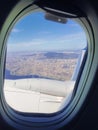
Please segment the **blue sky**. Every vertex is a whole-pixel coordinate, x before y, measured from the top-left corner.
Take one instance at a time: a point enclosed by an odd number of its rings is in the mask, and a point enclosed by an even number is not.
[[[17,52],[18,51],[43,51],[60,50],[77,50],[85,48],[87,45],[86,37],[84,32],[80,25],[76,23],[76,22],[72,20],[67,20],[69,21],[65,24],[62,24],[46,20],[45,21],[44,14],[45,13],[38,12],[37,13],[33,13],[28,15],[24,17],[19,21],[17,23],[13,28],[9,36],[8,41],[8,49],[9,53],[11,51]]]

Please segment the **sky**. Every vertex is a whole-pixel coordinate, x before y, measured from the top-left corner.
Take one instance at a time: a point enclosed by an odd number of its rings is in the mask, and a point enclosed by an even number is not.
[[[9,35],[7,43],[8,47],[8,52],[12,52],[31,51],[46,51],[71,50],[79,50],[84,48],[87,46],[87,42],[86,37],[84,31],[80,25],[75,21],[71,19],[68,19],[68,22],[65,24],[63,24],[47,20],[44,17],[44,13],[40,12],[36,12],[35,14],[34,12],[30,14],[25,16],[15,24]]]

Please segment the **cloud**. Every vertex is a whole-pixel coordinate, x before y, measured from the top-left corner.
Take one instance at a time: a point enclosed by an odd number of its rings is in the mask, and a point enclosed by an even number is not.
[[[72,41],[73,40],[77,40],[78,41],[80,39],[84,39],[85,38],[85,34],[82,32],[77,32],[79,33],[69,34],[68,34],[64,36],[62,36],[62,39],[66,40],[66,39],[70,41],[71,40]]]
[[[44,37],[42,38],[36,38],[26,42],[27,41],[19,42],[15,42],[14,40],[13,44],[11,41],[9,45],[8,43],[8,50],[11,51],[25,51],[25,50],[29,51],[36,50],[34,51],[38,50],[42,50],[55,49],[53,50],[58,49],[72,49],[72,48],[74,49],[83,48],[85,47],[87,42],[86,41],[86,37],[84,33],[82,32],[78,32],[78,33],[63,35],[58,36],[54,35],[56,36],[49,38]]]
[[[29,43],[32,45],[41,45],[47,42],[47,40],[42,38],[38,39],[31,39],[33,40]]]
[[[11,30],[13,31],[11,32],[16,33],[23,31],[22,30],[15,28]]]
[[[26,42],[15,42],[11,43],[13,42],[8,43],[8,51],[23,51],[28,50],[26,51],[31,51],[35,49],[35,50],[40,49],[40,47],[44,45],[47,41],[43,39],[33,39],[33,40]]]

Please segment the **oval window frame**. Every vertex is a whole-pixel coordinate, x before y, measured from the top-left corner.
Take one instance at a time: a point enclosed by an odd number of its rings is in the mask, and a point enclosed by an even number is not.
[[[73,100],[67,109],[62,112],[55,113],[55,115],[51,114],[47,115],[48,116],[41,114],[26,114],[17,112],[12,109],[7,105],[5,100],[4,98],[2,86],[1,87],[1,103],[0,101],[1,107],[2,115],[6,121],[14,127],[17,128],[28,129],[26,128],[32,129],[32,127],[36,128],[37,129],[43,129],[47,127],[47,129],[49,128],[53,129],[60,128],[61,126],[66,124],[71,121],[71,120],[77,113],[84,100],[85,97],[83,96],[84,94],[84,90],[86,90],[85,92],[86,94],[89,90],[89,88],[86,88],[86,83],[92,63],[93,59],[94,47],[93,37],[92,36],[93,32],[90,24],[89,23],[88,19],[82,18],[81,18],[78,20],[84,28],[87,35],[88,43],[88,57],[87,57],[83,72],[82,73],[81,77],[81,81],[79,82],[77,91]],[[1,31],[2,40],[0,42],[2,43],[1,58],[1,70],[0,68],[1,74],[1,79],[0,79],[3,86],[3,83],[4,75],[3,75],[6,51],[6,44],[7,38],[13,26],[23,15],[28,13],[37,8],[36,6],[34,7],[32,7],[32,5],[30,1],[26,3],[22,6],[23,8],[20,7],[21,3],[21,2],[16,6],[6,20],[3,27]],[[21,9],[18,11],[20,12],[16,12],[17,8],[17,7]],[[15,15],[13,18],[13,14]],[[15,11],[16,13],[14,14]],[[86,72],[86,77],[85,75]],[[81,101],[80,99],[81,96]],[[81,104],[80,106],[78,105]]]

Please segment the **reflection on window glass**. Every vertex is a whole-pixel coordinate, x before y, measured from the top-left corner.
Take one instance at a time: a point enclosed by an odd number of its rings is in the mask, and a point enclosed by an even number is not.
[[[51,113],[56,112],[62,109],[70,100],[71,96],[79,70],[87,47],[86,37],[84,32],[80,25],[76,22],[71,19],[67,20],[66,24],[51,21],[45,19],[44,14],[45,13],[39,12],[33,13],[26,16],[19,21],[13,28],[8,38],[7,45],[7,51],[5,69],[4,95],[7,103],[14,109],[21,112],[44,113]]]

